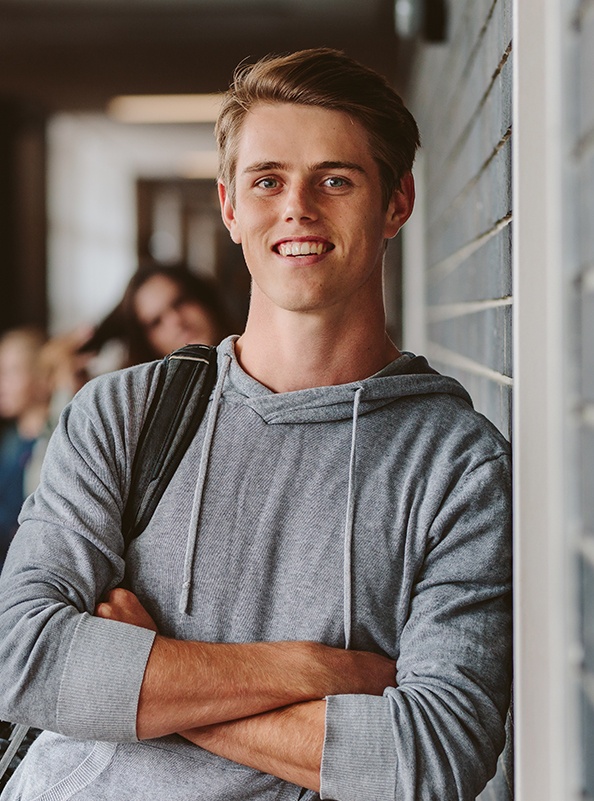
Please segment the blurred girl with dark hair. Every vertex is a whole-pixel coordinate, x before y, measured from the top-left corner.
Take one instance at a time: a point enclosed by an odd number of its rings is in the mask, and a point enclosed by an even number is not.
[[[96,351],[106,342],[112,339],[121,339],[127,348],[127,363],[131,365],[161,358],[177,348],[190,343],[215,345],[232,332],[229,320],[216,286],[210,281],[198,276],[182,265],[173,266],[153,265],[138,270],[131,278],[120,303],[99,325],[91,338],[82,348],[86,351]]]

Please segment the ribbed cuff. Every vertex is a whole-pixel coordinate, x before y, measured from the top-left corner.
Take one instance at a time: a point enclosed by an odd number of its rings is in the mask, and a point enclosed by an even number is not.
[[[90,739],[108,741],[137,741],[136,720],[139,694],[147,661],[156,635],[150,630],[115,621],[107,620],[84,614],[74,636],[65,665],[59,692],[57,721],[61,732],[76,739]]]
[[[320,795],[322,799],[339,799],[343,801],[385,801],[394,797],[396,778],[396,763],[393,731],[387,699],[369,695],[340,695],[327,697],[325,737],[322,761]]]

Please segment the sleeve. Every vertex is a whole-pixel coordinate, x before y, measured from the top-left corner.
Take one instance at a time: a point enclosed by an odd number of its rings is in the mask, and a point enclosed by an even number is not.
[[[362,695],[331,696],[327,700],[326,727],[321,776],[321,798],[343,801],[430,801],[473,801],[493,774],[505,740],[505,720],[509,702],[512,666],[511,557],[511,486],[509,460],[505,455],[488,460],[473,469],[448,493],[433,521],[423,562],[414,585],[407,622],[402,632],[397,663],[397,688],[387,688],[382,698]]]
[[[135,740],[137,703],[144,672],[155,634],[138,627],[93,617],[94,607],[105,592],[121,583],[125,570],[120,520],[128,487],[135,444],[154,383],[155,365],[103,377],[86,386],[65,410],[48,447],[38,491],[23,506],[19,530],[11,546],[0,583],[0,718],[56,731],[76,739]]]

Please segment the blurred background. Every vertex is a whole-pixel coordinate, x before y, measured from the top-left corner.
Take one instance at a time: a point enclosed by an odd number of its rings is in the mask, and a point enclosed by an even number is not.
[[[95,323],[115,305],[137,264],[185,262],[195,271],[223,281],[231,311],[239,318],[245,313],[248,283],[241,256],[220,222],[214,182],[216,166],[213,124],[216,114],[216,94],[227,89],[235,65],[269,53],[316,46],[335,46],[380,71],[404,89],[410,72],[394,24],[394,0],[100,0],[1,0],[0,17],[0,329],[27,323],[49,328],[52,334],[81,323]],[[133,105],[138,94],[145,104]]]
[[[385,294],[390,332],[400,347],[426,354],[436,368],[458,378],[469,390],[477,407],[513,442],[515,510],[515,770],[511,738],[484,801],[594,801],[594,265],[594,0],[0,0],[0,332],[31,324],[37,329],[4,348],[5,375],[27,366],[19,382],[35,405],[18,417],[16,400],[0,393],[11,426],[15,420],[22,447],[31,449],[48,402],[31,377],[59,374],[83,335],[61,341],[39,362],[25,355],[40,338],[95,325],[113,310],[135,269],[186,263],[194,276],[216,280],[238,331],[247,306],[248,279],[241,255],[220,223],[216,201],[213,126],[217,93],[224,91],[238,62],[267,54],[323,45],[339,48],[383,73],[403,96],[419,122],[423,144],[415,169],[416,211],[388,251]],[[80,365],[72,362],[64,398],[74,391]]]

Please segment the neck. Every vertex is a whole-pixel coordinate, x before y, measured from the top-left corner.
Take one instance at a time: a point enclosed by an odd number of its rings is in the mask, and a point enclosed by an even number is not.
[[[236,341],[236,355],[244,370],[261,383],[276,392],[284,392],[320,386],[329,386],[362,380],[377,372],[401,354],[385,332],[385,316],[382,303],[376,315],[369,320],[362,320],[343,311],[333,314],[299,313],[276,309],[268,309],[267,314],[261,314],[251,306],[244,334]]]

